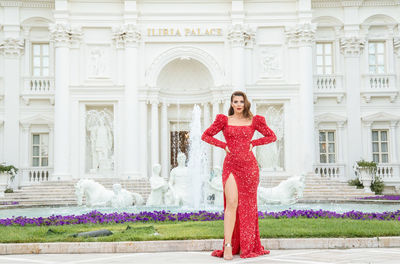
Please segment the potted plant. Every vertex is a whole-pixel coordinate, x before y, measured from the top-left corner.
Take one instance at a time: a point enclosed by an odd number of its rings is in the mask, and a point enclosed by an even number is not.
[[[4,192],[10,184],[14,181],[15,177],[16,174],[18,170],[15,166],[11,165],[6,165],[0,164],[0,197],[4,197]]]
[[[355,167],[357,171],[360,178],[360,182],[362,183],[364,187],[364,191],[367,192],[371,193],[371,183],[374,179],[376,172],[377,168],[377,164],[375,162],[371,161],[360,160],[360,161],[355,162],[357,163]]]

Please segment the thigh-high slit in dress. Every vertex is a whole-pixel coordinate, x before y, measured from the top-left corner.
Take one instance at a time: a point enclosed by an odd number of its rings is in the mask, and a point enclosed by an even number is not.
[[[227,145],[230,152],[225,157],[223,164],[222,180],[223,184],[224,200],[224,212],[226,208],[225,184],[231,172],[232,173],[238,189],[238,205],[236,211],[236,218],[231,241],[233,255],[238,254],[241,249],[240,258],[246,258],[255,257],[270,253],[270,250],[265,250],[261,243],[259,231],[257,199],[257,188],[259,184],[259,170],[256,158],[250,148],[250,144],[254,146],[263,145],[276,141],[276,136],[272,130],[267,126],[265,118],[259,115],[253,116],[251,125],[238,126],[228,125],[228,117],[223,114],[218,114],[210,127],[204,131],[201,139],[208,143],[224,149]],[[216,250],[212,252],[212,256],[223,257],[225,239],[221,250]],[[213,137],[222,129],[226,143]],[[256,130],[265,136],[255,140],[251,140]]]

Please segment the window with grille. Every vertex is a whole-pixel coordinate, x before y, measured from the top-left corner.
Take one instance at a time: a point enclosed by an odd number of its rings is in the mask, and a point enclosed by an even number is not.
[[[320,163],[335,163],[336,161],[335,137],[335,131],[333,130],[326,130],[322,131],[319,131],[319,141],[320,159]]]
[[[320,75],[326,75],[333,74],[333,44],[330,42],[317,42],[316,44],[317,74]]]
[[[373,156],[373,161],[376,163],[388,163],[389,161],[389,156],[388,145],[389,147],[388,140],[388,130],[373,130],[372,132],[372,136]]]
[[[384,74],[385,72],[385,42],[381,41],[383,42],[369,42],[368,49],[368,53],[369,73],[372,74]]]
[[[32,166],[35,167],[41,167],[48,166],[48,152],[49,138],[47,133],[39,133],[37,134],[32,134]]]
[[[32,46],[32,66],[33,76],[44,77],[49,76],[49,44],[47,43],[33,43]]]

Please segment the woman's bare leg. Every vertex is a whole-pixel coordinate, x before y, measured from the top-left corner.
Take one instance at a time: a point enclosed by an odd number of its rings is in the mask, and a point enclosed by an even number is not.
[[[238,192],[236,182],[234,178],[232,173],[230,173],[225,185],[226,208],[224,214],[224,229],[225,243],[231,243],[232,236],[236,218],[236,213],[238,202]],[[231,259],[232,257],[232,247],[224,247],[224,258]]]

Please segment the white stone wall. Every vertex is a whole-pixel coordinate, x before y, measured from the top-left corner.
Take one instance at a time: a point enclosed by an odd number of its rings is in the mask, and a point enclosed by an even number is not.
[[[292,175],[326,168],[319,163],[318,130],[336,130],[336,165],[327,167],[341,171],[335,178],[343,180],[353,178],[352,164],[362,157],[371,161],[371,129],[384,128],[390,131],[390,167],[395,175],[385,178],[396,184],[400,184],[399,170],[400,132],[400,50],[400,4],[396,1],[348,1],[302,0],[262,1],[248,0],[166,1],[162,0],[142,1],[127,0],[123,1],[38,0],[34,1],[0,1],[0,39],[1,45],[0,68],[0,160],[21,167],[20,184],[26,183],[31,169],[31,133],[39,129],[50,134],[51,139],[48,171],[53,179],[68,179],[92,176],[86,171],[84,121],[83,116],[86,105],[113,106],[115,122],[114,133],[115,163],[112,177],[143,179],[151,174],[151,165],[157,162],[162,163],[162,176],[168,176],[170,157],[170,124],[178,119],[177,102],[182,105],[179,120],[190,121],[190,109],[195,104],[200,104],[203,112],[203,128],[208,127],[218,113],[227,113],[231,92],[238,89],[246,91],[252,103],[252,111],[264,115],[266,105],[284,106],[284,171],[263,171],[264,176]],[[316,82],[320,78],[315,71],[315,44],[319,41],[331,41],[334,45],[334,56],[336,89],[327,91],[317,87]],[[368,60],[367,50],[369,40],[384,40],[386,44],[386,74],[391,86],[383,89],[369,87]],[[35,92],[28,84],[36,79],[32,76],[31,45],[37,42],[50,42],[50,77],[43,77],[51,85],[48,91]],[[213,164],[221,167],[224,151],[210,146],[208,154]]]

